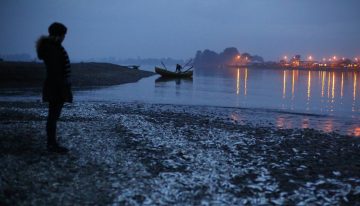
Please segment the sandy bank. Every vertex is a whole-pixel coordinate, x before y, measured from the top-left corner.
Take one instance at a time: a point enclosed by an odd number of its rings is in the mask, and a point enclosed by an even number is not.
[[[71,76],[72,80],[72,84],[75,89],[87,88],[97,86],[107,86],[120,84],[134,82],[138,81],[139,79],[153,75],[155,73],[135,69],[131,69],[126,67],[107,63],[76,63],[71,65],[72,72]],[[43,63],[27,62],[0,62],[0,89],[9,89],[13,88],[32,89],[41,88],[45,77],[45,67]]]

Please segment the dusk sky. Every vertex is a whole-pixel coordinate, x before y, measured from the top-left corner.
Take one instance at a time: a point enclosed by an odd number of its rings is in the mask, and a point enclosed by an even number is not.
[[[285,55],[300,54],[304,56],[311,55],[318,59],[334,55],[351,57],[360,56],[360,0],[354,0],[61,0],[0,0],[0,54],[7,54],[28,53],[35,58],[35,41],[41,34],[47,34],[47,27],[54,21],[63,22],[68,28],[68,33],[64,45],[72,59],[79,59],[102,58],[111,56],[117,58],[158,58],[162,57],[183,58],[189,58],[194,56],[197,50],[209,49],[220,53],[224,48],[234,46],[241,52],[247,52],[262,56],[267,60],[277,60]]]

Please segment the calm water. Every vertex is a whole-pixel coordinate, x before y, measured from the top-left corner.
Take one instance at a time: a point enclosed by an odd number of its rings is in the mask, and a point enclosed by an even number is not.
[[[153,103],[163,103],[197,105],[208,105],[244,108],[255,108],[270,112],[277,112],[276,118],[272,122],[280,127],[310,127],[330,132],[336,130],[346,130],[345,133],[353,135],[360,136],[360,89],[360,72],[349,71],[345,72],[292,70],[239,68],[224,68],[216,70],[196,69],[193,80],[164,80],[157,75],[143,79],[139,82],[96,90],[77,93],[77,99],[82,100],[135,101]],[[306,115],[301,118],[296,117],[295,113],[315,114],[313,115]],[[239,114],[232,114],[233,119],[239,118]],[[293,117],[287,117],[286,114],[294,114]]]
[[[225,115],[234,120],[241,122],[249,122],[262,125],[270,124],[282,128],[312,128],[329,132],[336,131],[345,134],[360,136],[360,72],[348,71],[346,72],[268,69],[236,68],[224,68],[215,70],[203,69],[197,69],[192,80],[186,79],[174,80],[164,80],[158,75],[143,79],[138,82],[87,91],[76,91],[75,96],[75,101],[99,101],[156,103],[165,104],[201,105],[229,107]],[[13,101],[40,100],[40,95],[36,93],[25,95],[21,92],[17,95],[17,91],[12,91],[11,95],[2,94],[0,99]],[[147,70],[153,70],[152,66]]]

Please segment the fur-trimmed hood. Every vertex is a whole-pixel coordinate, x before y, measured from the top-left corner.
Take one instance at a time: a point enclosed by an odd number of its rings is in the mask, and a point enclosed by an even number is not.
[[[42,36],[37,40],[36,45],[36,49],[38,58],[42,60],[51,48],[58,46],[58,43],[52,38],[48,36]]]

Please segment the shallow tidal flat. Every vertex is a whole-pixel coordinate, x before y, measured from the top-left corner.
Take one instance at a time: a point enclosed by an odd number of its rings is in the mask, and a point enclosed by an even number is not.
[[[340,204],[355,205],[360,202],[360,139],[352,137],[339,135],[335,133],[327,134],[311,129],[284,130],[269,126],[254,125],[246,122],[235,122],[230,119],[226,108],[191,106],[157,105],[134,103],[105,103],[97,102],[77,103],[65,106],[58,128],[61,143],[70,149],[70,153],[63,156],[48,153],[45,148],[45,139],[46,105],[36,102],[0,102],[0,162],[1,166],[0,205],[17,205],[21,204],[42,205],[96,204],[131,205],[145,204],[160,205],[179,204],[186,205],[213,204],[236,205],[246,204],[303,205],[313,204],[326,205],[336,205]]]
[[[93,87],[110,86],[120,84],[135,82],[142,78],[154,75],[154,73],[152,72],[140,70],[114,64],[106,63],[87,62],[85,63],[77,63],[71,64],[71,81],[74,90],[85,90]],[[44,63],[28,62],[0,62],[0,94],[3,93],[7,94],[16,91],[25,92],[29,90],[41,90],[46,74],[46,69]]]

